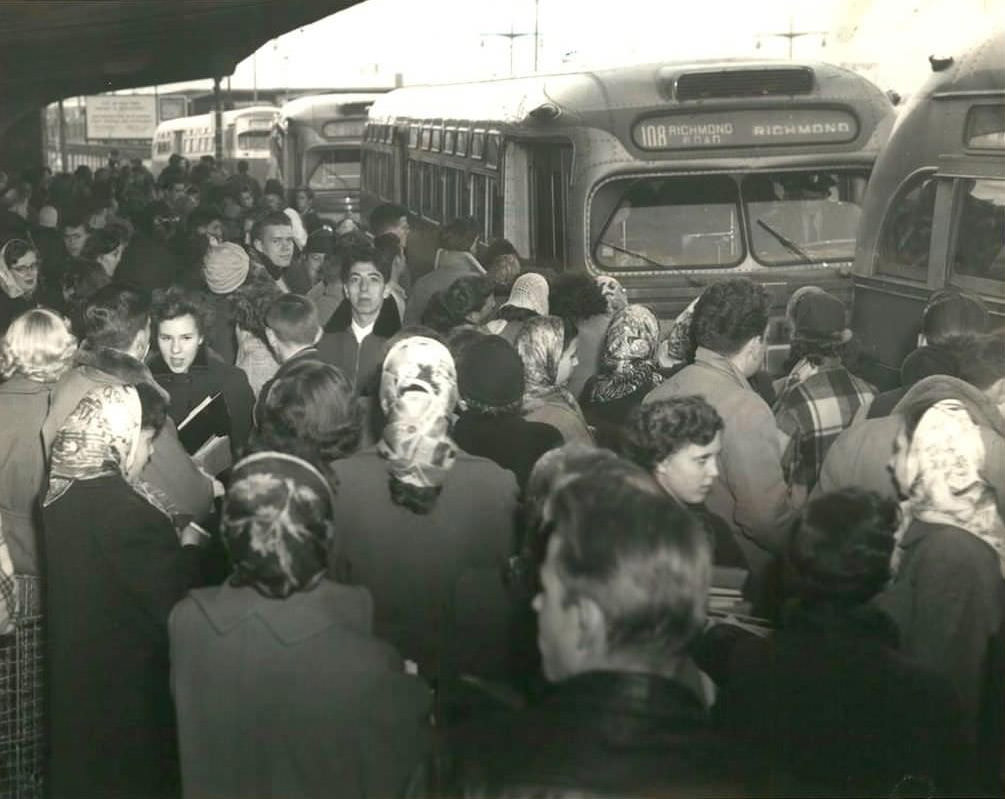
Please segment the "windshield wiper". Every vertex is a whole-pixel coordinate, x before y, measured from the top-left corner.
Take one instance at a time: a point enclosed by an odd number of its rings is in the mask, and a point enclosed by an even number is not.
[[[667,266],[643,254],[617,245],[607,241],[602,240],[598,242],[598,246],[601,245],[608,246],[617,251],[633,257],[641,259],[648,264],[663,268]]]
[[[769,225],[761,219],[757,219],[757,224],[771,235],[785,248],[807,262],[814,262],[814,259],[803,250],[793,241]]]

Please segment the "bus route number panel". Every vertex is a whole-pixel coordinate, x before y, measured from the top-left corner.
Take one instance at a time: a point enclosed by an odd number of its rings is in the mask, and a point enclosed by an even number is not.
[[[632,131],[633,142],[642,150],[655,151],[715,147],[734,148],[782,145],[847,143],[855,140],[859,132],[858,120],[849,112],[836,109],[799,109],[780,111],[747,110],[665,115],[647,118],[636,123]]]

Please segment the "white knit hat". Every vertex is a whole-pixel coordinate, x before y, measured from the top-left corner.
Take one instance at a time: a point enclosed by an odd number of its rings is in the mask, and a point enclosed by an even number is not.
[[[503,305],[531,310],[542,316],[547,316],[549,312],[549,289],[547,281],[542,275],[535,273],[526,273],[518,277],[514,282],[508,299]]]
[[[235,243],[227,242],[210,246],[204,258],[203,273],[206,284],[211,291],[216,294],[227,294],[233,291],[243,284],[247,277],[249,270],[249,258],[245,250]]]

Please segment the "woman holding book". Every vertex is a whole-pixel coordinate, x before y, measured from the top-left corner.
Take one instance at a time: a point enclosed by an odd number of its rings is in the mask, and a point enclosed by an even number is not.
[[[177,287],[172,287],[166,290],[155,292],[152,313],[153,337],[158,347],[150,360],[150,369],[156,380],[170,394],[168,413],[178,426],[180,438],[192,454],[205,444],[203,432],[229,436],[231,453],[235,459],[242,452],[251,432],[254,397],[246,375],[240,368],[228,364],[205,344],[205,334],[210,328],[211,308],[207,299],[202,294]],[[185,432],[190,426],[194,436],[199,431],[195,438]]]

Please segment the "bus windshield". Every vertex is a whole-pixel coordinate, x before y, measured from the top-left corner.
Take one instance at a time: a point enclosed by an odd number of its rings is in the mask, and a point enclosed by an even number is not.
[[[309,151],[306,158],[305,173],[309,175],[307,185],[314,190],[332,190],[354,188],[358,187],[360,178],[360,150],[357,146]]]
[[[620,196],[596,239],[595,258],[600,267],[616,269],[663,268],[726,268],[740,265],[748,251],[760,265],[773,266],[852,259],[862,197],[868,176],[863,172],[807,170],[739,175],[720,174],[646,178],[620,181],[604,186],[603,192],[617,191]]]
[[[269,130],[255,130],[240,132],[237,137],[237,143],[238,149],[247,151],[251,150],[260,151],[269,151],[271,134]]]

